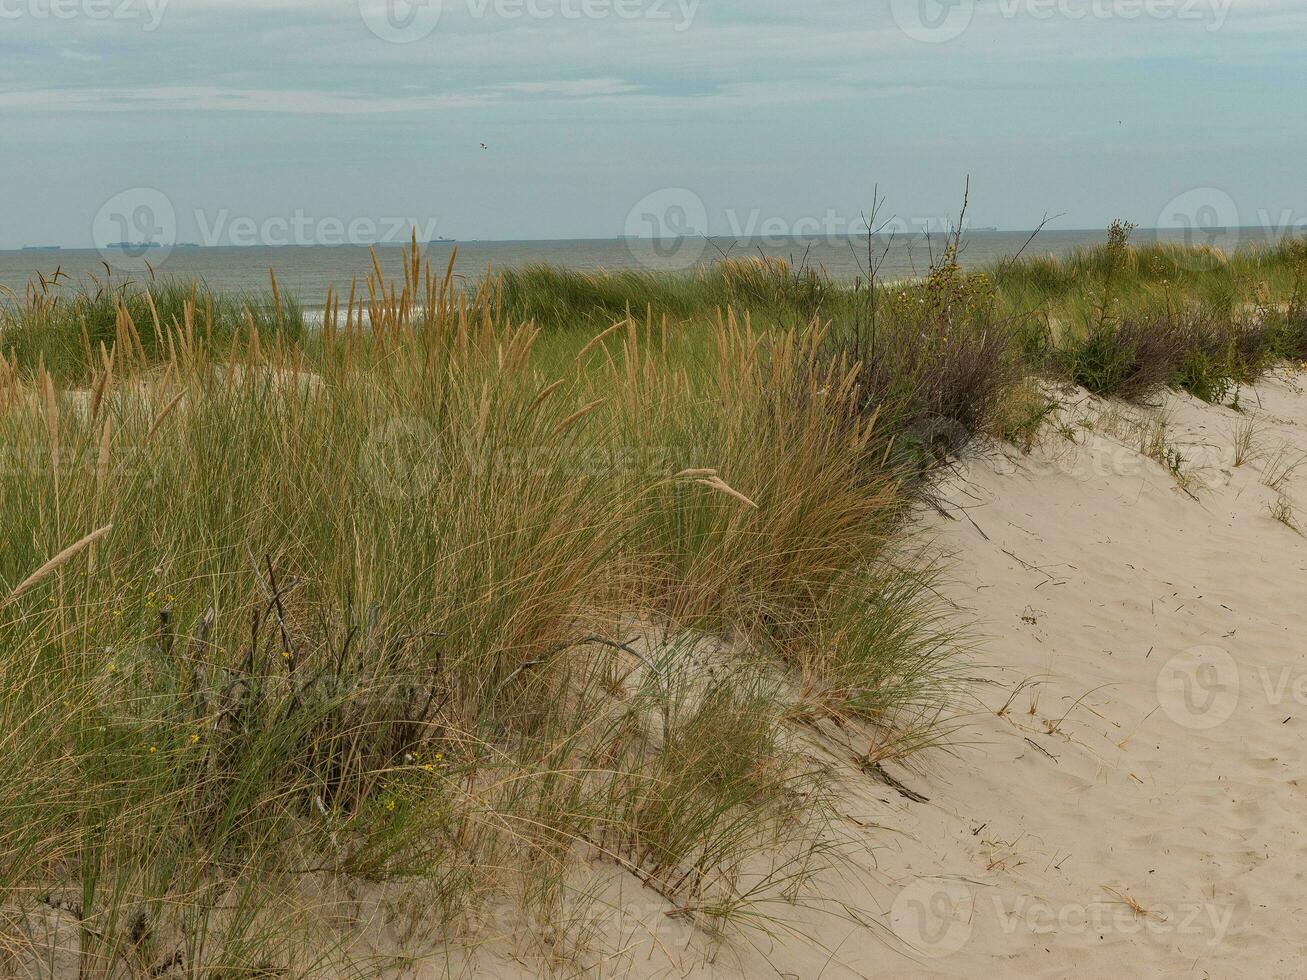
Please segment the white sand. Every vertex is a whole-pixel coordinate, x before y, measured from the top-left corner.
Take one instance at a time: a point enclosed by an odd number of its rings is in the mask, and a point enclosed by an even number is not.
[[[1277,494],[1261,483],[1284,445],[1289,460],[1307,456],[1307,402],[1300,385],[1281,377],[1242,395],[1246,416],[1179,396],[1167,400],[1173,414],[1168,439],[1188,461],[1198,462],[1196,502],[1180,492],[1167,469],[1102,435],[1084,433],[1073,453],[1051,444],[1026,459],[991,458],[969,465],[950,497],[974,518],[941,526],[941,540],[957,554],[953,599],[977,615],[990,635],[985,659],[1002,667],[1003,682],[981,692],[990,710],[971,725],[973,747],[936,760],[921,790],[931,804],[897,803],[898,825],[909,833],[877,853],[878,868],[905,888],[894,911],[899,933],[923,946],[916,976],[1077,976],[1307,977],[1307,933],[1301,927],[1307,896],[1307,775],[1303,746],[1307,717],[1307,540],[1270,516]],[[1233,468],[1233,432],[1251,416],[1266,456]],[[856,975],[906,970],[880,951],[864,946],[848,957]],[[1307,511],[1306,472],[1286,493],[1302,515]],[[1004,718],[996,713],[1023,679],[1043,682],[1018,694]],[[1148,911],[1132,912],[1125,895]]]

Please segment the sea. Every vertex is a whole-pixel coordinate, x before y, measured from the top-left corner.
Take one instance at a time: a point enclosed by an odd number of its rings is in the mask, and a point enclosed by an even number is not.
[[[329,286],[347,293],[353,280],[362,283],[372,268],[371,247],[364,245],[250,247],[138,246],[122,245],[96,249],[30,248],[0,252],[0,303],[6,292],[21,296],[27,284],[60,271],[64,290],[102,282],[148,282],[151,277],[200,282],[223,293],[244,294],[268,290],[271,268],[283,293],[293,295],[307,311],[322,309]],[[443,271],[453,257],[453,274],[462,285],[473,285],[489,272],[547,264],[584,272],[639,270],[685,272],[730,257],[766,256],[821,270],[833,279],[850,283],[866,276],[869,262],[867,238],[821,237],[805,238],[619,239],[432,242],[421,247],[427,260]],[[964,267],[977,268],[1017,254],[1062,256],[1105,241],[1104,230],[1042,231],[1031,240],[1031,232],[972,229],[965,233],[961,261]],[[881,282],[922,276],[945,247],[944,235],[904,234],[873,239],[870,260]],[[1227,252],[1272,244],[1278,236],[1262,228],[1229,229],[1192,234],[1181,231],[1136,229],[1132,240],[1214,244]],[[401,276],[404,249],[393,243],[375,246],[385,275]]]

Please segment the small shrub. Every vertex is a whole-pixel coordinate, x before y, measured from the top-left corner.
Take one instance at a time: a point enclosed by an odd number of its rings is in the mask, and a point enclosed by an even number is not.
[[[1098,395],[1119,397],[1128,400],[1140,400],[1166,386],[1172,379],[1184,356],[1184,340],[1174,321],[1166,317],[1129,318],[1119,322],[1096,322],[1081,335],[1065,338],[1053,355],[1054,364],[1066,379]]]
[[[877,418],[877,424],[894,436],[896,458],[911,471],[920,474],[962,450],[975,435],[991,429],[996,413],[1023,374],[1017,323],[999,315],[992,286],[985,276],[967,276],[955,265],[938,268],[923,285],[897,290],[875,323],[864,321],[834,330],[822,356],[835,375],[849,377],[854,397],[848,404],[860,419]]]
[[[1295,508],[1289,498],[1283,494],[1279,494],[1273,502],[1268,505],[1272,518],[1297,533],[1301,533],[1297,521]]]
[[[1307,361],[1307,300],[1296,298],[1283,313],[1268,313],[1266,347],[1268,360],[1290,360],[1296,362]]]
[[[1027,380],[1012,387],[1007,396],[996,407],[993,414],[990,431],[992,435],[1028,453],[1034,446],[1044,425],[1058,410],[1060,403],[1046,394],[1036,382]]]
[[[1171,382],[1173,386],[1209,403],[1222,403],[1234,386],[1234,379],[1230,376],[1230,362],[1214,358],[1205,351],[1196,350],[1188,352]]]

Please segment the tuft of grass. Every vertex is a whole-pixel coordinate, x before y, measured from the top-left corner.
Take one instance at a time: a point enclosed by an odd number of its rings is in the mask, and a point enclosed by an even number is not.
[[[1291,500],[1285,494],[1281,493],[1276,496],[1275,500],[1268,505],[1272,518],[1297,533],[1301,533],[1297,520],[1296,511]]]
[[[1283,445],[1273,453],[1267,454],[1266,461],[1262,471],[1261,483],[1279,494],[1287,489],[1297,471],[1307,460],[1307,456],[1292,453],[1288,445]]]
[[[1263,452],[1258,436],[1259,430],[1257,422],[1251,418],[1239,424],[1235,429],[1232,437],[1233,445],[1233,467],[1240,467],[1260,457]]]

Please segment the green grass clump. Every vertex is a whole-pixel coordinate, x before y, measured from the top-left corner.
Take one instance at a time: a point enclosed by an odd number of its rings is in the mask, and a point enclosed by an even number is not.
[[[1183,349],[1178,333],[1166,319],[1093,323],[1082,335],[1066,338],[1053,350],[1053,365],[1066,379],[1100,395],[1109,395],[1130,399],[1140,399],[1165,386],[1178,368]]]
[[[271,291],[241,296],[224,296],[196,283],[162,280],[143,285],[130,283],[108,286],[89,284],[82,287],[47,280],[30,289],[25,301],[0,306],[0,356],[29,375],[43,366],[59,383],[85,384],[102,347],[108,351],[120,346],[127,355],[145,363],[161,363],[169,358],[168,339],[179,326],[206,344],[229,351],[233,343],[242,346],[255,336],[265,343],[280,341],[300,345],[308,339],[304,315],[297,298],[280,294],[274,278]]]
[[[636,271],[584,273],[547,265],[534,265],[499,273],[497,299],[504,316],[511,321],[533,322],[550,329],[602,329],[632,313],[643,315],[648,309],[676,321],[710,317],[730,310],[739,315],[749,313],[768,323],[803,324],[821,311],[823,305],[842,291],[816,270],[796,267],[779,258],[732,258],[682,275]]]
[[[1307,362],[1307,301],[1300,297],[1296,297],[1283,311],[1271,311],[1267,313],[1266,336],[1266,353],[1269,360],[1284,359],[1300,363]]]

